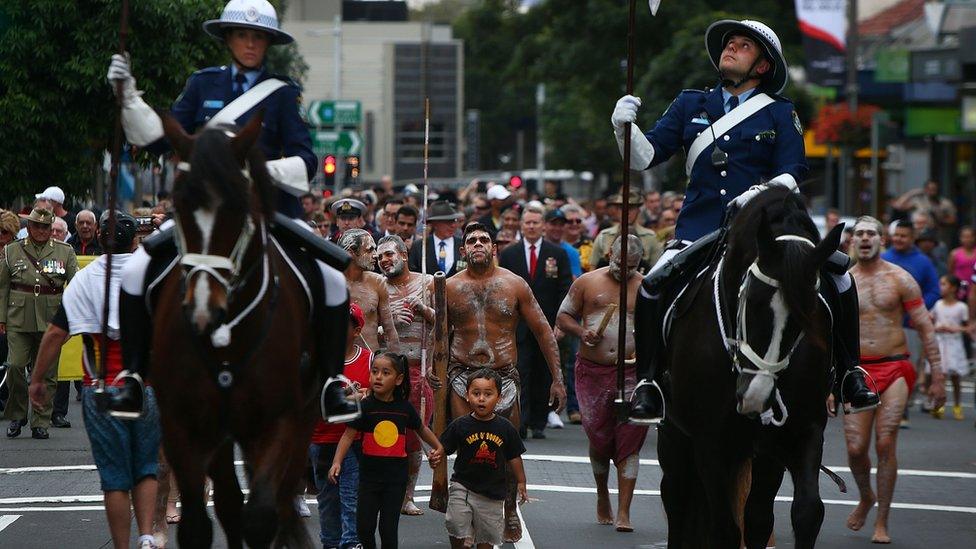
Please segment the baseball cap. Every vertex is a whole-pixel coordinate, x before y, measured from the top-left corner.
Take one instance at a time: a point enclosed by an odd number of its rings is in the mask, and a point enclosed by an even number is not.
[[[543,219],[547,222],[552,222],[561,221],[566,222],[566,218],[565,214],[561,209],[557,208],[550,209],[545,215]]]
[[[487,198],[490,200],[506,200],[511,196],[511,192],[506,188],[502,185],[497,184],[487,189]]]
[[[364,326],[365,322],[364,314],[359,306],[354,303],[350,303],[350,319],[355,323],[357,327],[361,328]]]
[[[41,199],[41,198],[53,201],[62,204],[65,202],[65,195],[62,189],[56,186],[51,186],[46,188],[43,192],[35,195],[35,199]]]

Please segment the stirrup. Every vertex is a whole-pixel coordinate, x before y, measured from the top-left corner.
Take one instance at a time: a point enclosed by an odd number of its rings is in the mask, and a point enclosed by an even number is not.
[[[666,404],[663,392],[658,384],[654,380],[648,381],[645,379],[641,379],[635,387],[632,393],[630,401],[631,405],[633,405],[635,396],[640,388],[645,385],[652,386],[657,392],[661,400],[661,413],[660,417],[648,419],[634,418],[628,415],[628,422],[637,425],[655,425],[661,423],[664,419],[666,415]]]
[[[866,384],[868,379],[874,387],[874,394],[877,395],[879,402],[873,405],[857,408],[852,407],[849,413],[854,414],[874,409],[880,406],[880,395],[877,390],[877,384],[873,378],[862,366],[858,365],[851,369],[846,371],[841,381],[839,395],[840,393],[841,409],[845,403],[844,398],[844,388],[847,377],[854,371],[859,370],[863,373]],[[848,413],[845,409],[845,414]]]
[[[123,370],[114,380],[113,385],[117,386],[124,383],[125,379],[133,379],[138,383],[140,391],[142,395],[140,408],[137,412],[133,411],[126,411],[116,410],[109,408],[108,412],[110,416],[120,419],[129,420],[133,420],[141,418],[145,410],[145,402],[146,398],[145,389],[145,385],[141,377],[138,373],[129,372],[128,370]]]
[[[356,419],[361,416],[361,402],[358,398],[346,396],[346,401],[356,410],[334,415],[328,414],[326,400],[329,386],[334,383],[340,383],[347,387],[352,387],[352,382],[345,376],[341,374],[328,379],[323,386],[320,396],[320,412],[323,419],[332,424],[345,423]]]

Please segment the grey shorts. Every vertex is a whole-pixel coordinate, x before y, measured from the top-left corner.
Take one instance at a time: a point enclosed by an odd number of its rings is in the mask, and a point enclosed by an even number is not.
[[[463,540],[466,547],[472,547],[478,544],[491,544],[497,546],[502,544],[504,525],[504,500],[495,500],[472,492],[457,482],[451,482],[449,489],[449,496],[445,519],[446,528],[450,537]]]
[[[518,401],[520,382],[517,369],[514,365],[494,370],[502,377],[502,388],[500,398],[495,409],[495,413],[506,414]],[[454,392],[463,399],[466,399],[468,377],[478,369],[468,368],[459,364],[451,364],[448,371],[448,381]]]

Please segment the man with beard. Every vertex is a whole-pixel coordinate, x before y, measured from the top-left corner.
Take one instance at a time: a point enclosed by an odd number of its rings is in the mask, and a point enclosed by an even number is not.
[[[399,236],[392,235],[381,238],[377,250],[379,269],[386,278],[386,288],[389,294],[390,308],[400,341],[400,353],[408,358],[410,386],[409,400],[423,420],[424,425],[429,425],[433,415],[434,402],[432,389],[422,371],[421,354],[424,336],[423,331],[425,322],[429,336],[434,324],[434,311],[430,304],[433,290],[432,286],[433,276],[410,272],[407,264],[408,250],[404,242]],[[417,433],[409,429],[405,445],[408,456],[408,477],[407,488],[401,510],[402,515],[422,515],[423,511],[414,504],[413,496],[422,462],[423,450]],[[421,407],[421,398],[426,404]]]
[[[448,381],[451,388],[450,404],[452,416],[456,418],[472,412],[466,399],[468,376],[481,368],[491,368],[500,374],[503,380],[501,396],[495,412],[510,420],[516,427],[520,426],[518,355],[516,332],[520,319],[526,323],[541,349],[553,380],[549,392],[549,405],[561,411],[566,399],[566,392],[559,366],[558,346],[546,317],[525,280],[506,269],[496,266],[493,259],[494,247],[488,227],[476,222],[464,228],[462,251],[467,260],[467,268],[447,280],[448,319],[452,333]],[[509,478],[509,490],[505,505],[505,542],[513,542],[522,538],[521,524],[516,511],[514,479]]]
[[[900,421],[915,379],[915,371],[910,361],[902,319],[906,312],[920,336],[926,357],[931,365],[931,380],[929,395],[937,408],[945,403],[944,375],[933,326],[923,301],[919,285],[908,272],[880,257],[882,224],[870,216],[861,216],[854,227],[853,245],[858,261],[849,273],[855,278],[860,307],[860,362],[876,384],[881,403],[877,409],[857,414],[845,414],[844,422],[850,468],[859,489],[860,502],[847,519],[847,527],[856,531],[864,525],[867,515],[877,499],[878,507],[872,543],[891,543],[887,525],[897,473],[896,447]],[[871,460],[868,454],[873,431],[876,440],[877,464],[877,494],[872,490],[870,479]]]
[[[345,272],[351,302],[357,304],[363,312],[366,321],[360,336],[369,350],[375,351],[379,348],[378,326],[382,326],[387,350],[398,353],[399,345],[398,333],[394,324],[389,305],[389,297],[384,278],[373,271],[376,247],[372,236],[366,230],[353,228],[344,231],[337,244],[353,257]]]
[[[634,306],[641,279],[636,269],[642,258],[642,249],[639,238],[628,234],[628,254],[625,270],[619,237],[611,244],[610,265],[585,274],[573,283],[559,310],[557,326],[565,332],[582,340],[575,362],[576,394],[583,417],[582,421],[589,443],[589,457],[597,488],[597,520],[599,524],[615,524],[617,531],[633,532],[629,514],[639,467],[639,453],[647,433],[647,427],[618,421],[614,402],[617,395],[618,323],[619,290],[622,279],[626,278],[628,285],[627,319],[632,327]],[[611,459],[617,468],[618,510],[615,521],[610,501],[608,487],[609,466]],[[625,371],[625,389],[628,395],[636,384],[635,368],[631,363]],[[633,329],[626,329],[625,358],[634,355]]]

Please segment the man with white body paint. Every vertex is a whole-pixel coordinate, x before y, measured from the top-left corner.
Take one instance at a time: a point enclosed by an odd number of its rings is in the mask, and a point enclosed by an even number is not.
[[[928,393],[937,408],[945,403],[944,375],[933,325],[924,304],[919,286],[908,272],[880,257],[882,224],[870,216],[861,216],[855,225],[852,246],[858,262],[850,271],[856,281],[860,305],[860,343],[861,363],[876,383],[881,401],[880,408],[861,414],[845,415],[844,422],[850,468],[859,489],[860,502],[847,519],[847,527],[856,531],[864,525],[868,513],[877,500],[878,508],[872,543],[890,543],[888,519],[897,473],[896,445],[899,426],[915,376],[914,368],[910,362],[902,320],[906,312],[920,336],[926,357],[931,365],[932,379]],[[877,465],[877,493],[872,490],[870,479],[871,460],[868,453],[873,428],[876,441]]]
[[[461,250],[467,262],[467,268],[447,279],[446,290],[451,341],[448,377],[452,418],[457,418],[472,412],[466,398],[468,376],[482,368],[489,368],[498,372],[502,379],[501,395],[495,412],[511,421],[517,429],[520,425],[519,399],[521,388],[517,366],[518,358],[516,334],[519,321],[524,320],[537,341],[553,379],[549,394],[549,405],[560,412],[566,401],[566,392],[560,368],[558,345],[546,317],[525,280],[507,269],[495,265],[493,240],[488,228],[477,221],[465,226]],[[505,522],[504,541],[509,542],[521,540],[522,530],[515,503],[516,487],[513,477],[509,474],[509,489],[505,504]]]
[[[364,314],[365,324],[360,335],[369,350],[376,351],[379,347],[378,326],[382,326],[384,331],[385,349],[394,352],[399,352],[399,337],[391,314],[389,295],[384,277],[372,271],[375,263],[376,245],[370,233],[363,229],[349,229],[343,233],[337,244],[351,255],[353,259],[345,271],[351,301],[359,306]]]
[[[399,339],[400,351],[407,359],[409,367],[410,390],[409,399],[425,425],[429,425],[433,416],[434,396],[430,384],[422,372],[421,361],[425,322],[430,337],[434,327],[434,309],[430,306],[433,294],[433,276],[410,272],[408,264],[408,249],[402,238],[391,234],[380,239],[377,250],[377,265],[386,278],[386,286],[389,297],[389,306]],[[423,511],[414,504],[413,497],[423,458],[421,442],[415,431],[407,430],[406,449],[408,456],[408,480],[401,513],[407,515],[422,515]],[[426,405],[421,406],[422,397]],[[426,301],[424,298],[426,284]]]
[[[643,251],[638,236],[628,234],[628,255],[625,268],[621,250],[621,241],[619,237],[611,245],[610,265],[585,274],[574,282],[559,309],[556,325],[568,334],[575,335],[582,340],[575,363],[576,392],[582,414],[582,422],[589,441],[589,457],[597,487],[597,523],[602,524],[615,524],[617,530],[623,532],[633,531],[629,515],[639,467],[639,453],[647,433],[647,427],[617,421],[615,406],[618,352],[619,296],[621,280],[626,279],[628,286],[627,320],[632,327],[634,303],[642,279],[637,270]],[[610,501],[608,488],[609,466],[611,459],[617,468],[618,496],[618,510],[615,519]],[[625,370],[625,391],[632,391],[636,381],[635,367],[631,363]],[[627,329],[625,358],[634,354],[634,331]],[[603,318],[608,315],[609,321],[604,324]]]

